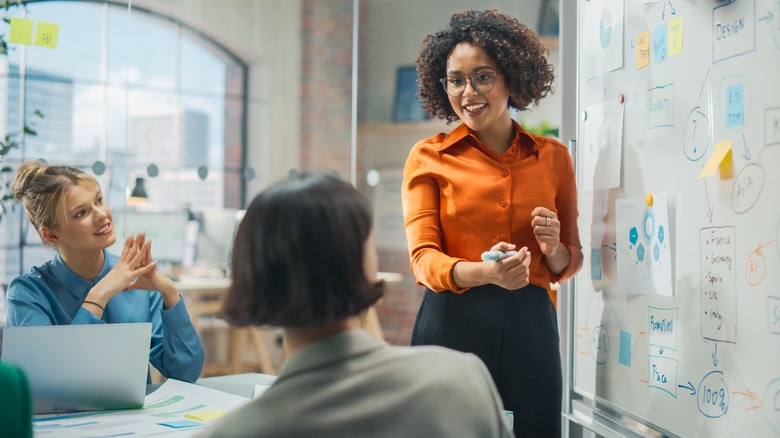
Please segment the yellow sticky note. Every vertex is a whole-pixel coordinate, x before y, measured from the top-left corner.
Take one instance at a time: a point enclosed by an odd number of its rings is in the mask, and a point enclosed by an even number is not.
[[[210,410],[208,411],[202,411],[189,414],[186,414],[185,417],[191,419],[207,422],[217,419],[225,415],[227,411],[221,410]]]
[[[32,45],[32,40],[34,21],[20,18],[11,18],[9,40],[10,43],[27,45]]]
[[[733,177],[732,150],[732,144],[731,140],[725,140],[715,145],[715,151],[703,168],[699,175],[699,178],[704,178],[711,175],[715,172],[716,168],[719,172],[721,180],[729,179]]]
[[[647,30],[637,35],[636,42],[636,70],[640,69],[649,65],[650,61],[650,46],[649,30]]]
[[[668,28],[668,52],[670,57],[678,55],[683,52],[683,17],[679,16],[669,21]]]
[[[34,44],[38,46],[55,49],[57,45],[59,25],[57,24],[47,22],[39,21],[37,27]]]

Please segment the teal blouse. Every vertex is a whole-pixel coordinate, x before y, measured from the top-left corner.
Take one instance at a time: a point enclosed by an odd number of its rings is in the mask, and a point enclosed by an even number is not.
[[[152,322],[150,361],[165,377],[190,382],[196,381],[202,370],[204,359],[204,348],[188,314],[183,299],[169,309],[164,309],[162,296],[158,291],[132,290],[122,292],[107,302],[102,318],[98,318],[82,306],[83,301],[92,287],[105,277],[118,261],[118,257],[104,250],[105,263],[98,276],[90,280],[79,277],[66,265],[59,255],[42,265],[32,268],[30,273],[15,278],[9,285],[6,292],[7,306],[7,327],[24,326]]]

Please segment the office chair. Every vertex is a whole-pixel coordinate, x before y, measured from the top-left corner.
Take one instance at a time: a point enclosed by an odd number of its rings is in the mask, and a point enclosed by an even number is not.
[[[0,404],[0,437],[32,438],[32,399],[28,381],[21,369],[13,365],[0,361]]]

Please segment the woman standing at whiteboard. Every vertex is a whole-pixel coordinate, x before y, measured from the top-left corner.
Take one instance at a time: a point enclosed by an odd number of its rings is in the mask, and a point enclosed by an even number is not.
[[[23,163],[18,169],[12,188],[15,198],[23,202],[28,218],[38,232],[44,244],[56,248],[57,254],[53,259],[14,279],[7,288],[8,326],[21,326],[152,322],[150,361],[165,377],[194,382],[200,374],[204,360],[204,350],[181,298],[173,282],[157,270],[151,252],[151,242],[142,234],[128,237],[120,256],[109,253],[107,249],[116,241],[111,210],[104,200],[98,181],[92,176],[76,168],[65,166],[49,166],[41,161]]]
[[[462,123],[447,134],[441,133],[418,142],[411,151],[404,167],[403,200],[404,220],[413,271],[419,283],[427,286],[414,326],[412,345],[440,345],[477,354],[488,366],[507,409],[513,411],[516,436],[559,436],[562,382],[555,300],[550,284],[571,278],[581,267],[582,255],[578,234],[576,187],[571,158],[566,148],[556,140],[528,133],[510,117],[509,107],[523,110],[550,93],[553,79],[552,66],[546,62],[546,50],[534,32],[515,19],[493,10],[455,13],[446,29],[426,36],[417,64],[422,105],[431,116]],[[498,261],[481,261],[483,251],[518,251]]]

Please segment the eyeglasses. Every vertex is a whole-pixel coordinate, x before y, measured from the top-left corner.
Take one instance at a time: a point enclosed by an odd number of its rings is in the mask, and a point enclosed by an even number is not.
[[[458,97],[464,94],[468,81],[474,90],[479,94],[487,94],[493,89],[495,82],[495,76],[501,74],[497,72],[485,72],[478,72],[469,77],[465,77],[460,75],[452,75],[440,79],[446,93],[453,97]]]

